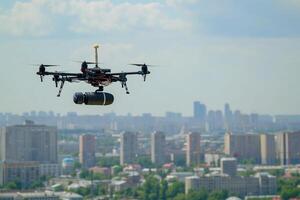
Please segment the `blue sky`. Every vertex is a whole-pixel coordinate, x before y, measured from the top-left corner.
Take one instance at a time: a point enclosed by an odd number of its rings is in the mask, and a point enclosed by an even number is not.
[[[19,113],[32,110],[50,110],[63,113],[70,111],[77,111],[83,114],[100,114],[112,111],[122,114],[131,113],[136,114],[151,112],[157,115],[163,115],[165,111],[176,111],[188,115],[192,115],[192,102],[197,99],[205,103],[209,109],[223,109],[224,102],[229,102],[233,109],[240,109],[244,112],[252,112],[276,114],[300,114],[299,68],[300,64],[300,0],[249,0],[245,1],[233,0],[184,0],[146,1],[122,1],[68,0],[64,1],[54,0],[8,1],[0,1],[0,52],[2,77],[0,83],[3,94],[0,112],[10,112]],[[66,84],[61,98],[56,97],[57,90],[50,78],[43,83],[39,83],[39,77],[35,76],[35,69],[27,65],[31,63],[51,63],[63,65],[57,70],[78,71],[80,66],[72,60],[93,59],[93,43],[101,43],[100,60],[113,71],[134,70],[136,69],[125,64],[133,62],[142,62],[161,65],[161,68],[153,68],[147,82],[142,82],[142,77],[133,77],[129,79],[128,84],[131,94],[127,96],[119,84],[113,84],[104,90],[115,94],[115,104],[105,107],[79,106],[72,103],[72,96],[75,91],[91,91],[95,89],[84,83],[76,84]]]

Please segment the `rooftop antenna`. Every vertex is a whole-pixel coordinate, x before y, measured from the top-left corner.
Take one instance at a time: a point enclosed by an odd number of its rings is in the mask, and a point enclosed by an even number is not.
[[[94,46],[95,50],[95,60],[96,68],[98,68],[98,52],[99,44],[95,44]]]

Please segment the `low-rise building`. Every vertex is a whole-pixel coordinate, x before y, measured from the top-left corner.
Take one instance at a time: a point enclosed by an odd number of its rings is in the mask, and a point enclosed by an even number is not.
[[[94,173],[98,173],[102,174],[106,176],[110,176],[111,174],[111,169],[107,167],[99,167],[95,166],[97,167],[93,167],[88,170]]]
[[[57,177],[61,175],[61,166],[59,164],[53,163],[49,163],[45,164],[40,164],[39,169],[40,167],[40,176]]]
[[[0,196],[0,200],[59,200],[59,196],[53,193],[45,192],[34,192],[22,193],[17,192],[13,193],[1,193]]]
[[[277,188],[276,177],[265,173],[259,173],[254,176],[248,177],[222,175],[224,174],[213,175],[209,174],[209,175],[198,177],[200,176],[193,176],[185,178],[185,192],[187,193],[191,190],[198,190],[202,188],[208,191],[221,190],[226,190],[231,193],[235,194],[241,197],[248,195],[271,195],[276,193]]]
[[[119,191],[121,191],[129,187],[128,186],[128,185],[126,181],[124,180],[113,180],[111,183],[111,189],[116,192]]]
[[[20,181],[21,183],[22,188],[26,188],[27,187],[35,181],[39,179],[40,175],[40,171],[39,164],[38,162],[27,162],[29,161],[21,162],[7,162],[5,161],[0,163],[0,185],[3,185],[7,183],[16,181]]]
[[[0,193],[0,200],[83,200],[83,197],[80,195],[75,193],[67,192],[56,192],[48,191],[44,191],[42,192],[22,192]]]

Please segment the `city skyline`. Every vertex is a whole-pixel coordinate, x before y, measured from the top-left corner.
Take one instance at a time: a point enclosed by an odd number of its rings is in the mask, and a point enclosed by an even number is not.
[[[195,109],[195,102],[196,104],[200,103],[203,107],[204,105],[205,109],[206,110],[201,112],[205,112],[205,121],[208,121],[207,117],[209,116],[209,112],[214,111],[212,112],[217,112],[221,111],[223,117],[228,117],[228,112],[226,115],[226,109],[230,109],[232,116],[236,111],[241,113],[242,114],[250,115],[251,114],[268,115],[273,117],[278,116],[284,115],[289,116],[300,116],[300,112],[298,113],[293,114],[283,113],[274,114],[270,113],[248,112],[240,108],[234,107],[235,106],[232,107],[230,103],[227,102],[223,104],[223,107],[219,108],[212,108],[208,106],[205,102],[197,100],[196,100],[192,102],[191,103],[190,108],[190,112],[188,113],[184,113],[180,112],[177,110],[166,110],[165,112],[155,113],[148,111],[136,113],[126,112],[128,113],[119,113],[112,110],[106,112],[96,113],[82,113],[75,110],[73,110],[62,112],[57,112],[54,110],[28,110],[17,112],[4,112],[0,110],[0,113],[5,114],[10,114],[23,116],[28,115],[32,115],[34,112],[34,115],[39,116],[40,114],[45,115],[58,115],[65,116],[69,114],[70,113],[75,113],[78,115],[98,115],[115,114],[119,116],[126,116],[130,115],[135,116],[141,116],[144,114],[150,114],[153,116],[162,117],[166,116],[170,113],[175,113],[179,114],[183,117],[193,117],[197,118],[199,117],[196,110]],[[199,120],[203,120],[203,115],[201,119]],[[226,105],[230,105],[227,108]]]
[[[180,1],[176,0],[156,1],[95,1],[91,0],[75,1],[28,1],[1,1],[0,28],[0,53],[2,62],[0,69],[7,74],[0,79],[2,91],[10,92],[3,95],[0,112],[8,112],[19,113],[30,110],[52,110],[63,113],[71,110],[83,114],[100,114],[112,111],[122,114],[151,112],[155,115],[160,115],[169,110],[183,113],[189,115],[193,112],[187,105],[198,99],[210,105],[213,109],[223,107],[224,101],[229,102],[247,113],[294,114],[300,113],[300,96],[296,88],[298,81],[300,59],[298,55],[300,49],[299,9],[299,3],[292,0],[235,2],[231,0],[222,2],[216,1]],[[112,106],[102,107],[73,105],[72,99],[74,92],[91,92],[95,89],[83,84],[66,84],[61,98],[56,98],[57,90],[48,78],[42,85],[35,73],[38,69],[27,66],[34,63],[57,64],[63,65],[55,70],[79,71],[80,66],[72,60],[91,60],[93,55],[91,47],[94,43],[100,43],[100,60],[104,66],[116,71],[136,70],[137,69],[126,65],[133,62],[145,62],[163,67],[150,69],[151,75],[145,84],[140,77],[133,78],[127,83],[132,94],[126,95],[120,85],[109,86],[105,90],[115,95],[115,101]]]

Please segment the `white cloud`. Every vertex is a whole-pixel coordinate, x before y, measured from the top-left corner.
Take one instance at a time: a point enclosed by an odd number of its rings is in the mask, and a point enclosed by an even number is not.
[[[77,22],[71,24],[73,30],[80,32],[95,30],[95,31],[128,30],[138,28],[159,28],[163,30],[176,30],[188,28],[188,23],[180,19],[174,19],[166,14],[166,8],[163,4],[157,3],[145,3],[147,4],[135,3],[135,4],[126,2],[124,3],[115,4],[108,0],[102,1],[93,1],[89,2],[81,0],[71,0],[66,4],[64,1],[62,6],[59,2],[51,4],[52,9],[61,14],[65,13],[73,17],[78,18]]]
[[[175,6],[190,5],[195,4],[201,1],[199,0],[167,0],[165,1],[167,5],[171,6]]]
[[[186,30],[191,26],[189,21],[185,21],[177,16],[172,15],[168,13],[169,6],[164,3],[153,2],[147,3],[130,3],[126,2],[118,3],[114,3],[109,0],[98,1],[76,0],[68,0],[64,1],[58,0],[33,0],[29,2],[16,2],[11,9],[6,11],[2,14],[0,14],[0,32],[13,35],[30,35],[37,36],[50,34],[52,30],[55,31],[55,27],[61,27],[60,20],[65,20],[66,28],[72,31],[84,33],[94,31],[98,32],[103,31],[124,31],[141,29],[152,30]]]
[[[20,35],[28,35],[39,36],[47,34],[52,28],[50,21],[47,17],[43,12],[42,9],[45,4],[45,1],[34,0],[31,2],[16,2],[12,8],[12,9],[6,12],[4,10],[3,14],[0,14],[0,32],[19,36]]]

